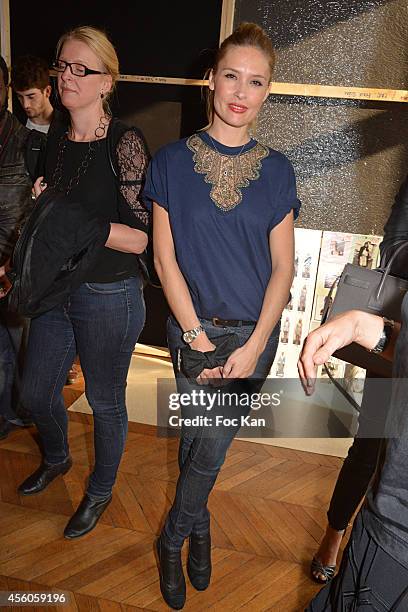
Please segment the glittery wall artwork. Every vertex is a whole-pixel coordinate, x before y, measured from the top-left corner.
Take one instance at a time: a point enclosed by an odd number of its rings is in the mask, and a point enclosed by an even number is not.
[[[260,140],[287,154],[295,166],[300,197],[303,203],[303,211],[298,225],[307,228],[345,232],[381,234],[399,184],[408,171],[408,103],[362,101],[270,95],[258,123],[257,134]],[[236,0],[235,25],[242,21],[253,21],[263,26],[271,36],[278,53],[278,62],[274,80],[295,83],[400,89],[408,89],[408,0]]]

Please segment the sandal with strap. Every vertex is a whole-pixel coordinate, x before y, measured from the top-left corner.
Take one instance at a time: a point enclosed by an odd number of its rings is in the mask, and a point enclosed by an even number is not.
[[[328,584],[333,578],[335,574],[336,569],[336,565],[324,565],[314,556],[311,563],[311,575],[313,580],[318,583],[323,584]],[[317,574],[320,574],[324,577],[321,577]]]

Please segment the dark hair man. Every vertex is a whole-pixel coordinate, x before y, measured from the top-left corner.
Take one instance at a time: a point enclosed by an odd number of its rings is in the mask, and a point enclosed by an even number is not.
[[[11,85],[27,117],[26,127],[29,129],[35,129],[44,133],[48,133],[49,126],[53,118],[53,108],[50,101],[51,89],[48,66],[46,61],[41,58],[29,55],[25,55],[17,59],[12,68],[11,79]]]
[[[11,430],[28,423],[28,415],[19,402],[19,359],[26,327],[24,321],[8,311],[6,296],[10,288],[6,271],[19,229],[31,208],[32,203],[31,196],[32,180],[42,172],[37,167],[39,154],[44,137],[37,132],[26,129],[7,109],[8,87],[9,72],[4,59],[0,55],[0,439],[5,438]]]

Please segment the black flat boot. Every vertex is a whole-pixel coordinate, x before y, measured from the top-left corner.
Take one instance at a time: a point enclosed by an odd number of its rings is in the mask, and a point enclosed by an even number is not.
[[[100,517],[111,501],[112,496],[109,497],[103,500],[92,500],[86,493],[76,511],[67,524],[64,531],[64,537],[70,539],[79,538],[92,530],[96,525]]]
[[[159,562],[160,586],[162,595],[166,603],[172,608],[178,610],[183,608],[186,600],[186,586],[181,559],[181,551],[171,551],[164,545],[162,536],[160,536],[156,543]]]
[[[209,531],[206,535],[197,535],[191,534],[189,542],[189,551],[187,563],[187,570],[191,583],[196,590],[201,591],[205,590],[209,586],[211,575],[211,538]]]
[[[38,469],[21,484],[18,488],[18,493],[26,496],[38,493],[45,489],[57,476],[62,475],[68,472],[72,465],[72,460],[69,455],[63,462],[55,464],[49,464],[43,461]]]

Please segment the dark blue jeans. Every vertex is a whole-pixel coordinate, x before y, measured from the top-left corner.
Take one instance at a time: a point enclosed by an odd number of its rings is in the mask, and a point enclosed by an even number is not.
[[[125,402],[126,381],[132,353],[144,324],[145,312],[142,281],[139,276],[111,283],[84,283],[70,297],[67,302],[32,320],[26,358],[23,385],[23,401],[30,409],[42,441],[45,460],[49,463],[59,463],[69,455],[67,432],[68,420],[62,396],[62,391],[68,371],[78,353],[85,380],[85,394],[93,411],[94,426],[95,465],[88,484],[88,494],[93,497],[106,497],[111,494],[122,455],[127,434],[127,412]]]
[[[21,381],[25,343],[29,325],[28,321],[13,313],[10,313],[7,309],[7,300],[3,299],[0,306],[0,415],[6,420],[21,425],[30,417],[21,404]]]
[[[180,550],[185,539],[192,533],[202,535],[208,532],[210,527],[210,515],[207,505],[208,498],[225,459],[227,451],[240,427],[239,425],[207,429],[202,426],[183,428],[179,448],[179,466],[180,470],[174,502],[165,522],[163,532],[169,549]],[[279,340],[280,325],[277,325],[270,337],[266,347],[259,359],[254,373],[250,379],[234,382],[221,389],[227,393],[252,393],[259,392],[272,366],[275,356]],[[169,317],[167,329],[168,343],[175,373],[178,393],[185,393],[193,390],[212,389],[190,382],[178,369],[178,350],[185,347],[180,328],[172,317]],[[254,330],[254,326],[226,327],[219,327],[206,320],[200,321],[210,339],[221,335],[233,333],[238,336],[240,346],[244,345]],[[182,408],[182,417],[189,417],[206,414],[206,405],[196,407]],[[239,403],[232,409],[238,420],[248,415],[250,408]]]

